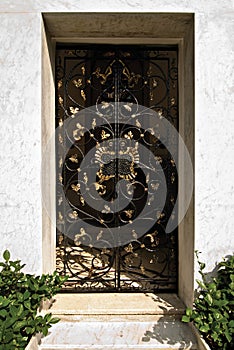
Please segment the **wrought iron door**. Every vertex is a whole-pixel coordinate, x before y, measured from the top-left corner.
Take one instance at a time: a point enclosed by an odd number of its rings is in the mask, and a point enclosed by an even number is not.
[[[140,119],[134,115],[136,106],[144,106],[145,110],[155,111],[160,116],[166,118],[178,130],[178,89],[177,66],[177,47],[94,45],[57,45],[56,76],[57,91],[56,95],[57,159],[57,270],[62,274],[66,274],[70,276],[63,289],[67,291],[175,291],[177,287],[177,229],[170,233],[164,231],[170,217],[177,221],[173,208],[177,195],[177,175],[175,160],[160,139],[144,121],[144,117]],[[165,204],[162,210],[156,213],[157,217],[153,226],[139,237],[136,229],[131,229],[131,238],[121,244],[112,241],[111,230],[118,227],[123,238],[125,232],[125,228],[141,215],[143,208],[151,208],[151,203],[159,190],[162,174],[165,179],[167,188]],[[115,212],[109,208],[118,196],[117,189],[119,180],[125,180],[123,194],[128,200],[126,206]],[[93,158],[90,162],[90,167],[94,166],[95,180],[91,185],[86,171],[81,173],[81,164],[88,153],[93,150]],[[107,203],[101,208],[86,202],[82,192],[92,196],[94,190]],[[160,165],[163,174],[158,173],[152,179],[147,171],[150,166],[152,154]],[[139,159],[138,145],[142,145],[150,151],[148,159]],[[116,138],[120,140],[118,152],[121,156],[114,156],[110,148]],[[177,152],[177,140],[172,139],[169,130],[166,137]],[[111,108],[115,119],[108,122],[107,115]],[[109,229],[110,237],[103,238],[104,229]],[[88,221],[90,231],[81,224]],[[135,142],[133,146],[126,145],[124,141]],[[91,115],[85,123],[84,113]],[[135,118],[133,123],[127,123],[129,117]],[[96,122],[102,117],[103,123]]]

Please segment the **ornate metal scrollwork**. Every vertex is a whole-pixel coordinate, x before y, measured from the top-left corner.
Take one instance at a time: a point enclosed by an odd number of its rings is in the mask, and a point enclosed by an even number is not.
[[[118,176],[126,180],[132,180],[136,177],[135,166],[139,161],[139,154],[137,148],[137,142],[134,147],[124,147],[118,151],[117,158],[116,157],[116,152],[112,149],[111,145],[108,147],[98,147],[96,152],[95,157],[96,162],[100,165],[100,170],[96,173],[99,178],[99,183],[101,183],[115,177],[116,175],[116,170],[118,167]]]
[[[177,194],[177,173],[174,160],[161,140],[161,135],[156,132],[154,127],[147,127],[144,119],[137,115],[137,107],[141,105],[156,112],[178,128],[178,96],[177,47],[128,46],[82,45],[69,47],[58,45],[56,73],[57,84],[56,125],[59,129],[57,145],[57,270],[62,274],[68,274],[69,278],[64,287],[65,290],[80,291],[151,291],[158,290],[175,291],[177,287],[177,229],[169,234],[165,234],[165,228],[170,216],[177,220],[173,210]],[[126,244],[113,247],[110,240],[105,235],[105,229],[116,227],[124,234],[125,227],[137,219],[145,206],[150,209],[161,189],[163,175],[166,179],[167,189],[166,203],[162,211],[156,212],[156,224],[140,238],[136,229],[131,230],[131,240]],[[116,187],[119,180],[124,180],[121,190],[125,198],[130,200],[127,206],[114,213],[111,204],[116,198]],[[95,180],[91,185],[88,173],[81,170],[82,160],[91,149],[95,149],[91,166],[95,174]],[[97,209],[89,205],[84,198],[87,192],[91,199],[95,191],[106,201],[104,207]],[[92,117],[89,125],[75,117],[89,106],[96,106],[96,114]],[[154,179],[147,170],[152,168],[153,162],[159,163],[163,174],[158,172]],[[150,150],[148,158],[142,160],[137,146],[142,145]],[[176,151],[178,142],[165,130],[164,135]],[[122,102],[114,123],[109,120],[113,114],[116,102]],[[91,232],[81,225],[79,230],[75,229],[79,220],[90,223]],[[116,151],[115,138],[122,139]],[[144,226],[144,220],[139,220],[139,227]],[[69,208],[64,203],[64,192]],[[95,242],[106,242],[99,247]],[[130,117],[135,123],[127,123]],[[76,180],[79,172],[81,181]],[[100,127],[100,117],[103,121]]]

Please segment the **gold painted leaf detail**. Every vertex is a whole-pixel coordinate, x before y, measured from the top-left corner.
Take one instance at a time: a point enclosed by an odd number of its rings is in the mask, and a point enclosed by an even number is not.
[[[152,234],[148,234],[144,237],[147,238],[145,237],[149,237],[151,243],[155,242],[154,241],[154,236]]]
[[[170,102],[172,106],[175,105],[175,101],[176,102],[174,97],[173,96],[170,100]]]
[[[154,135],[155,133],[153,128],[148,128],[147,131],[150,132],[151,135]]]
[[[63,138],[61,134],[59,134],[58,137],[59,143],[62,144],[63,142]]]
[[[133,248],[132,243],[129,243],[127,247],[124,248],[125,251],[129,253],[133,252]]]
[[[86,232],[84,228],[81,228],[80,231],[80,233],[76,234],[74,238],[74,242],[76,246],[77,245],[78,246],[82,243],[80,239],[87,234],[86,233]]]
[[[160,118],[161,116],[162,118],[163,113],[162,109],[159,109],[157,112]]]
[[[103,101],[100,103],[102,104],[101,109],[105,109],[109,107],[110,105],[110,103]]]
[[[152,83],[153,87],[157,87],[158,85],[158,83],[156,79],[154,78]]]
[[[101,78],[100,79],[101,84],[105,84],[105,83],[107,80],[108,76],[112,74],[112,68],[109,66],[108,66],[105,71],[105,73],[101,73],[101,68],[99,67],[97,67],[93,74],[95,74],[97,78]]]
[[[75,79],[71,81],[73,82],[73,84],[78,88],[80,88],[82,85],[82,79],[76,79],[78,80]]]
[[[110,138],[110,134],[105,132],[105,130],[102,130],[101,133],[101,139],[103,140],[108,138],[109,136]]]
[[[82,130],[85,128],[79,123],[76,124],[77,129]]]
[[[121,52],[124,57],[130,57],[131,55],[131,53],[129,52]]]
[[[63,241],[64,238],[63,235],[60,234],[58,238],[59,245],[61,245]]]
[[[104,205],[104,210],[103,208],[102,213],[106,213],[106,214],[111,212],[111,208],[107,205]]]
[[[63,159],[61,157],[59,160],[59,167],[60,169],[63,165]]]
[[[86,185],[88,182],[88,177],[86,171],[84,174],[84,181]]]
[[[86,205],[85,204],[85,201],[83,197],[84,196],[80,196],[80,201],[82,206]]]
[[[79,140],[84,136],[84,127],[79,123],[76,124],[77,129],[73,130],[73,138],[78,141]]]
[[[151,195],[149,198],[148,203],[146,204],[150,205],[151,205],[151,204],[154,199],[154,195]]]
[[[160,240],[161,239],[157,238],[155,240],[155,244],[157,247],[160,243]]]
[[[158,163],[162,163],[162,157],[160,156],[155,156],[155,159]]]
[[[73,131],[73,138],[77,141],[79,141],[82,137],[81,133],[79,133],[79,132],[77,129]]]
[[[58,224],[64,224],[64,219],[62,214],[59,210],[58,217],[58,221],[57,219]]]
[[[75,51],[73,50],[67,50],[64,52],[70,56],[74,55]]]
[[[101,229],[97,236],[97,240],[99,240],[101,237],[102,239],[103,231]]]
[[[95,188],[99,193],[100,195],[104,195],[106,192],[106,186],[102,185],[98,183],[95,183]]]
[[[115,98],[114,97],[114,91],[112,92],[107,92],[107,97],[111,99]]]
[[[59,94],[59,96],[58,100],[60,105],[64,104],[63,103],[63,99]]]
[[[84,65],[83,67],[82,65],[81,70],[82,74],[85,75],[86,70]]]
[[[115,52],[113,51],[110,51],[106,52],[102,55],[105,57],[110,57],[115,55]]]
[[[128,255],[125,259],[125,263],[130,266],[133,264],[133,261]]]
[[[73,191],[78,192],[80,189],[80,184],[76,184],[78,185],[71,184],[71,187]]]
[[[138,119],[137,118],[135,123],[137,127],[141,128],[142,126]]]
[[[135,240],[136,239],[138,238],[137,234],[135,230],[132,230],[132,236]]]
[[[126,110],[130,112],[131,110],[132,112],[132,108],[130,104],[126,104],[122,106],[126,109]]]
[[[173,205],[175,204],[175,200],[174,196],[172,196],[171,195],[170,200]]]
[[[76,154],[72,154],[70,158],[69,159],[70,161],[74,163],[78,163],[78,158],[77,160],[78,155]]]
[[[60,89],[61,88],[63,84],[62,80],[59,80],[58,83],[58,89]]]
[[[94,118],[92,122],[92,128],[93,130],[96,126],[96,118]]]
[[[68,214],[70,218],[75,219],[79,218],[78,217],[78,215],[77,211],[73,211],[73,212]]]
[[[125,210],[124,212],[128,218],[132,218],[134,211],[135,210]]]
[[[110,252],[109,249],[108,249],[105,247],[104,247],[101,252],[101,254],[106,254]]]
[[[128,139],[132,139],[133,138],[133,134],[132,131],[129,131],[128,133],[123,136]]]
[[[73,114],[74,114],[78,113],[79,109],[80,108],[76,107],[75,108],[71,106],[72,107],[69,107],[70,112]]]
[[[61,117],[59,120],[59,127],[62,127],[63,125],[63,121]]]
[[[85,102],[86,100],[86,95],[83,89],[81,89],[81,93],[80,91],[81,96]]]
[[[156,215],[157,219],[164,219],[162,218],[166,215],[163,213],[159,212],[158,211]]]
[[[147,76],[153,75],[152,74],[152,67],[150,66],[147,72]]]
[[[159,183],[151,183],[151,187],[153,190],[157,190],[159,187]]]
[[[132,195],[134,188],[134,186],[130,183],[128,184],[127,185],[127,193],[130,195]]]
[[[171,183],[173,184],[175,181],[175,173],[172,173],[171,178]]]

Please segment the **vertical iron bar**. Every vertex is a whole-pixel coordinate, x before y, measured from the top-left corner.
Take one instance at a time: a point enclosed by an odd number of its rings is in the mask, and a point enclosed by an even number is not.
[[[119,137],[119,101],[120,97],[119,84],[119,80],[121,75],[118,60],[116,60],[113,67],[114,71],[114,99],[115,103],[114,114],[115,112],[114,120],[115,124],[114,129],[115,133],[114,137],[117,138]],[[120,255],[119,242],[119,237],[117,237],[118,241],[117,247],[115,249],[116,269],[116,274],[117,282],[116,280],[117,290],[120,290],[120,258],[119,253]],[[115,164],[116,166],[115,173],[116,171],[115,177],[116,181],[115,185],[115,189],[118,181],[118,174],[119,170],[118,165],[118,158],[116,158]],[[117,156],[119,151],[118,141],[115,144],[115,155]],[[117,226],[118,224],[118,218],[116,218]],[[116,201],[118,202],[119,198],[117,197]]]

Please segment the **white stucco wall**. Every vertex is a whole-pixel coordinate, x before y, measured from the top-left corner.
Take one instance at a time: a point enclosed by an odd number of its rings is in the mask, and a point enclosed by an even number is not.
[[[195,248],[202,252],[201,259],[207,263],[207,270],[212,270],[216,262],[234,250],[233,228],[234,224],[234,187],[233,183],[234,165],[234,135],[233,94],[234,56],[233,52],[234,42],[233,36],[234,28],[234,3],[230,0],[189,0],[114,0],[89,0],[0,0],[0,77],[1,81],[0,98],[0,150],[1,178],[0,185],[1,211],[0,252],[6,248],[10,249],[14,257],[27,262],[27,269],[37,273],[41,273],[42,263],[42,235],[41,214],[42,210],[40,186],[41,126],[41,12],[191,12],[195,14],[195,180]]]

